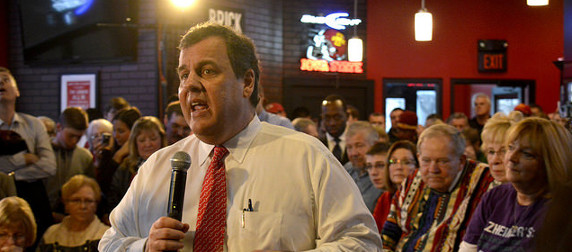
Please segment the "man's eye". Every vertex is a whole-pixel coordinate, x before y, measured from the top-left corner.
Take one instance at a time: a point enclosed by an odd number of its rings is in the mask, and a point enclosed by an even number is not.
[[[201,74],[203,76],[207,75],[211,75],[215,73],[215,71],[214,70],[209,68],[204,68],[206,69],[202,69]]]
[[[188,78],[188,74],[186,73],[182,74],[181,73],[179,77],[180,79],[181,80],[186,80]]]

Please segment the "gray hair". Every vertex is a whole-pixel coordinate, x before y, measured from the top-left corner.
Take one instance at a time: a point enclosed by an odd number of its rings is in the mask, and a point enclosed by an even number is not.
[[[358,121],[351,123],[348,128],[348,130],[346,134],[346,139],[351,138],[357,134],[359,133],[363,133],[366,139],[370,145],[374,144],[379,140],[379,136],[377,132],[373,126],[368,122],[364,121]]]
[[[477,93],[473,95],[472,98],[471,102],[471,106],[474,107],[474,104],[477,98],[485,98],[489,106],[491,105],[491,101],[489,96],[487,94],[483,93]]]
[[[105,119],[98,119],[91,121],[88,128],[86,132],[86,136],[91,147],[93,145],[91,137],[94,133],[95,128],[97,128],[101,127],[106,129],[106,132],[113,132],[113,124],[107,120]]]
[[[453,149],[455,155],[459,157],[463,155],[466,146],[466,142],[461,132],[460,132],[454,127],[450,125],[446,124],[436,124],[424,130],[420,136],[417,145],[417,150],[420,155],[421,153],[421,146],[424,140],[435,137],[446,138],[450,141],[450,145]]]
[[[307,128],[307,127],[311,125],[315,125],[315,124],[311,119],[305,118],[297,118],[292,121],[293,126],[296,131],[304,132]]]

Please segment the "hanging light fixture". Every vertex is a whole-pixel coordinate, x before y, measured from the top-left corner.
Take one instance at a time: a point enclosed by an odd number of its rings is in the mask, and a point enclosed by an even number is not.
[[[432,32],[433,26],[432,15],[425,7],[425,0],[421,0],[422,5],[421,8],[415,15],[415,41],[432,41]]]
[[[527,0],[527,5],[530,6],[547,6],[549,4],[549,0]]]
[[[363,42],[357,35],[357,25],[354,25],[354,36],[350,39],[348,41],[348,60],[351,61],[358,62],[362,61],[363,57]],[[357,0],[354,0],[354,18],[357,19]]]

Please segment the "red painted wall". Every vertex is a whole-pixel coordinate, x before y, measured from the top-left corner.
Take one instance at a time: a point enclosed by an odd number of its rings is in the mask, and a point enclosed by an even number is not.
[[[541,7],[528,7],[525,0],[490,0],[468,1],[433,0],[426,1],[426,7],[433,15],[434,28],[432,42],[415,42],[414,37],[414,14],[421,8],[421,1],[415,0],[398,1],[392,0],[369,0],[367,10],[367,28],[368,38],[366,46],[367,78],[375,80],[375,111],[382,112],[382,78],[443,78],[443,115],[446,119],[451,112],[450,102],[451,78],[484,79],[536,79],[536,103],[543,107],[545,111],[554,111],[559,97],[560,71],[551,63],[563,55],[563,0],[550,0],[549,6]],[[506,73],[489,73],[485,74],[477,72],[477,43],[478,39],[503,39],[508,41],[508,69]]]

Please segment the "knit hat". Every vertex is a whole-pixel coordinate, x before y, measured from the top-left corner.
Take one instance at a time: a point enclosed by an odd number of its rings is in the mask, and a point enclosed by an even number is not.
[[[532,112],[529,106],[525,104],[521,103],[522,104],[518,104],[514,109],[514,111],[520,111],[525,116],[529,116],[533,113]]]
[[[275,114],[279,113],[284,111],[284,110],[283,106],[279,103],[278,103],[274,102],[276,103],[271,103],[266,106],[265,110],[268,112]]]
[[[418,125],[418,119],[417,114],[411,111],[403,111],[399,117],[399,119],[397,123],[397,127],[401,129],[410,130],[416,130]]]

